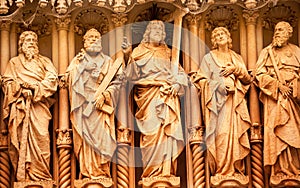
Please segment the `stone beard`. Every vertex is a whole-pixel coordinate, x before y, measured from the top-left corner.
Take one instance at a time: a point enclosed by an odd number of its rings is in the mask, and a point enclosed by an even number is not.
[[[26,58],[26,59],[31,60],[38,56],[39,52],[39,51],[38,47],[36,43],[31,46],[30,46],[25,43],[22,46],[22,50]]]
[[[273,38],[272,45],[276,47],[281,47],[286,43],[289,38],[288,34],[285,35],[275,34]]]

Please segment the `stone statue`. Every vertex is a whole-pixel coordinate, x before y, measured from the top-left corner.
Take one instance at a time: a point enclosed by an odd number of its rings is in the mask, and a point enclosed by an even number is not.
[[[50,138],[48,130],[49,122],[52,117],[49,108],[54,102],[54,99],[50,98],[57,90],[58,80],[56,69],[50,59],[39,54],[38,43],[38,38],[37,34],[31,31],[25,31],[20,35],[19,44],[19,55],[11,59],[3,76],[3,89],[4,93],[3,116],[4,120],[8,127],[9,133],[9,153],[11,161],[15,171],[17,181],[21,182],[26,181],[43,181],[47,180],[51,181],[52,177],[50,171]]]
[[[237,181],[241,184],[246,185],[249,181],[245,174],[245,159],[248,155],[250,151],[250,144],[247,132],[251,125],[250,118],[247,107],[245,96],[252,78],[248,73],[241,56],[231,50],[232,42],[229,31],[223,27],[217,27],[212,32],[211,39],[213,48],[209,53],[205,55],[201,63],[200,68],[191,78],[196,87],[201,91],[201,100],[206,131],[207,158],[212,176],[211,182],[215,187],[223,180],[230,180]]]
[[[166,45],[164,40],[166,35],[164,23],[158,20],[154,20],[149,22],[141,42],[138,47],[135,48],[130,56],[126,72],[126,77],[134,86],[134,99],[137,105],[135,116],[138,127],[141,133],[140,142],[140,146],[142,154],[143,169],[142,178],[163,177],[175,176],[177,167],[176,162],[179,155],[182,152],[184,145],[180,112],[180,104],[179,97],[182,93],[183,87],[187,85],[187,77],[180,66],[178,73],[172,72],[172,66],[178,66],[171,64],[170,60],[171,56],[171,51]],[[123,48],[128,49],[128,45],[124,44]]]
[[[114,110],[118,97],[118,84],[112,84],[113,80],[122,69],[120,64],[116,67],[111,58],[102,52],[101,35],[96,29],[89,29],[83,37],[84,47],[71,62],[66,72],[66,76],[69,84],[69,90],[71,110],[70,111],[70,118],[72,123],[74,146],[74,151],[79,163],[81,177],[91,179],[98,179],[101,177],[111,178],[110,167],[110,162],[116,148],[116,143],[114,115]]]
[[[256,77],[257,85],[260,89],[260,99],[264,106],[264,163],[265,167],[271,167],[271,184],[275,184],[275,185],[285,178],[298,176],[298,184],[299,186],[300,164],[300,112],[299,99],[300,95],[299,91],[300,53],[300,48],[295,45],[289,43],[288,40],[292,35],[293,29],[288,22],[279,22],[275,27],[275,29],[272,43],[262,50],[257,63],[256,72]],[[280,177],[281,177],[277,182],[276,177]]]

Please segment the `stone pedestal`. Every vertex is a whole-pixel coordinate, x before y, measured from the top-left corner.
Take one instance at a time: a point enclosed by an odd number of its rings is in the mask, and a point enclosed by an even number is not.
[[[112,178],[102,177],[98,179],[92,179],[86,178],[77,180],[76,179],[74,184],[75,188],[107,188],[112,186],[113,184]]]
[[[270,177],[270,182],[271,186],[278,187],[300,187],[300,175],[274,175]]]
[[[173,187],[171,188],[180,187],[180,177],[152,177],[150,178],[144,178],[138,183],[143,186],[141,187],[143,188],[168,188]]]
[[[228,176],[224,176],[218,175],[216,176],[212,176],[211,179],[211,187],[220,187],[237,188],[248,187],[249,181],[249,177],[247,176],[240,175]]]
[[[23,182],[14,182],[14,188],[55,188],[57,187],[55,183],[55,181],[25,181]]]

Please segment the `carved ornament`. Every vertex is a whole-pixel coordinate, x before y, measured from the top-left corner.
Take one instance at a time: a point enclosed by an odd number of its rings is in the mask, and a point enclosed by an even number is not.
[[[109,24],[108,19],[104,13],[97,9],[88,9],[81,11],[76,17],[74,23],[74,28],[75,32],[79,35],[82,35],[86,33],[86,31],[92,28],[94,28],[98,30],[102,35],[108,32],[109,28]]]
[[[127,22],[128,18],[127,19],[127,14],[112,14],[112,21],[116,27],[118,27],[122,26]]]
[[[30,10],[23,12],[23,19],[26,20],[23,24],[19,24],[19,26],[17,32],[19,34],[20,34],[24,31],[30,30],[33,31],[40,37],[46,36],[51,34],[52,30],[52,21],[50,17],[40,12],[35,13],[33,10]],[[31,19],[31,17],[33,18],[35,19]]]
[[[180,187],[180,177],[167,177],[160,176],[156,177],[142,178],[142,180],[138,183],[144,188],[161,187],[171,187],[175,188],[176,187]]]
[[[131,133],[129,129],[128,128],[126,129],[118,129],[118,135],[117,139],[119,144],[130,144],[131,142]]]
[[[8,132],[7,130],[3,130],[1,131],[0,140],[0,150],[6,150],[8,147]]]
[[[253,125],[251,127],[250,132],[251,130],[251,135],[250,139],[251,143],[262,142],[263,138],[262,133],[263,127],[257,123],[253,123]]]
[[[14,188],[23,188],[32,187],[47,188],[51,188],[56,187],[55,185],[55,181],[49,181],[45,180],[43,181],[30,181],[18,182],[14,182]]]
[[[55,132],[57,132],[57,142],[58,148],[65,147],[71,147],[72,141],[71,135],[72,131],[71,129],[67,129],[61,130],[59,129]]]
[[[99,177],[101,178],[93,179],[85,178],[83,179],[75,180],[74,186],[76,187],[74,188],[82,188],[94,185],[99,185],[101,188],[101,186],[107,188],[107,187],[111,187],[113,184],[113,182],[111,178],[103,177]]]
[[[245,19],[247,25],[255,25],[257,22],[257,18],[259,17],[259,13],[255,11],[244,11],[243,16]]]
[[[203,139],[205,129],[202,125],[201,127],[194,127],[189,129],[189,141],[191,145],[194,144],[200,144],[204,143],[204,137]]]
[[[192,26],[190,25],[197,25],[199,21],[199,19],[200,21],[202,17],[200,16],[202,15],[194,15],[190,14],[185,17],[185,18],[188,24],[188,25]]]
[[[213,186],[214,187],[242,187],[248,187],[249,182],[249,178],[250,177],[239,174],[234,174],[236,175],[221,175],[211,176],[211,183]]]
[[[13,23],[9,20],[1,20],[0,23],[0,30],[9,31],[10,29],[10,24]]]
[[[229,31],[233,31],[238,29],[239,21],[238,16],[234,11],[232,8],[225,6],[218,6],[213,8],[209,11],[208,12],[205,17],[205,29],[209,31],[212,31],[214,28],[219,27],[226,27]]]
[[[287,6],[283,4],[280,5],[276,5],[278,6],[268,8],[268,10],[262,15],[263,23],[263,27],[268,30],[274,31],[275,26],[278,22],[283,21],[289,22],[292,27],[296,27],[297,25],[297,19],[296,12],[289,6]]]
[[[70,22],[71,24],[71,19],[69,17],[65,17],[63,18],[57,18],[56,17],[55,22],[57,26],[57,29],[60,30],[68,30],[69,28]]]
[[[271,186],[286,187],[298,187],[300,183],[300,175],[272,175],[270,178],[270,182]]]
[[[68,87],[68,83],[66,79],[66,75],[65,74],[61,74],[60,76],[59,74],[59,88],[62,89],[66,89]]]

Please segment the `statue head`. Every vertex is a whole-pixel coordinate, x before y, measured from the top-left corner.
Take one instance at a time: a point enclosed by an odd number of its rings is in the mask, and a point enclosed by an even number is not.
[[[277,47],[281,47],[287,44],[288,40],[292,35],[293,29],[289,23],[284,21],[281,21],[276,24],[273,37],[272,45]]]
[[[38,45],[38,37],[36,33],[32,31],[26,31],[22,32],[19,38],[19,44],[18,42],[19,48],[18,50],[20,54],[24,54],[26,59],[28,59],[30,60],[37,56],[39,52]]]
[[[165,26],[163,22],[159,20],[154,20],[150,21],[146,28],[145,32],[143,36],[143,39],[141,43],[152,43],[150,42],[161,44],[165,44],[165,36],[166,38]]]
[[[92,28],[93,29],[89,29],[83,37],[84,45],[84,49],[89,53],[98,53],[102,51],[101,38],[101,34],[96,29]]]
[[[218,27],[213,30],[211,35],[212,49],[215,49],[224,42],[225,43],[227,43],[229,49],[233,48],[232,47],[232,42],[231,35],[227,28],[223,27]]]

